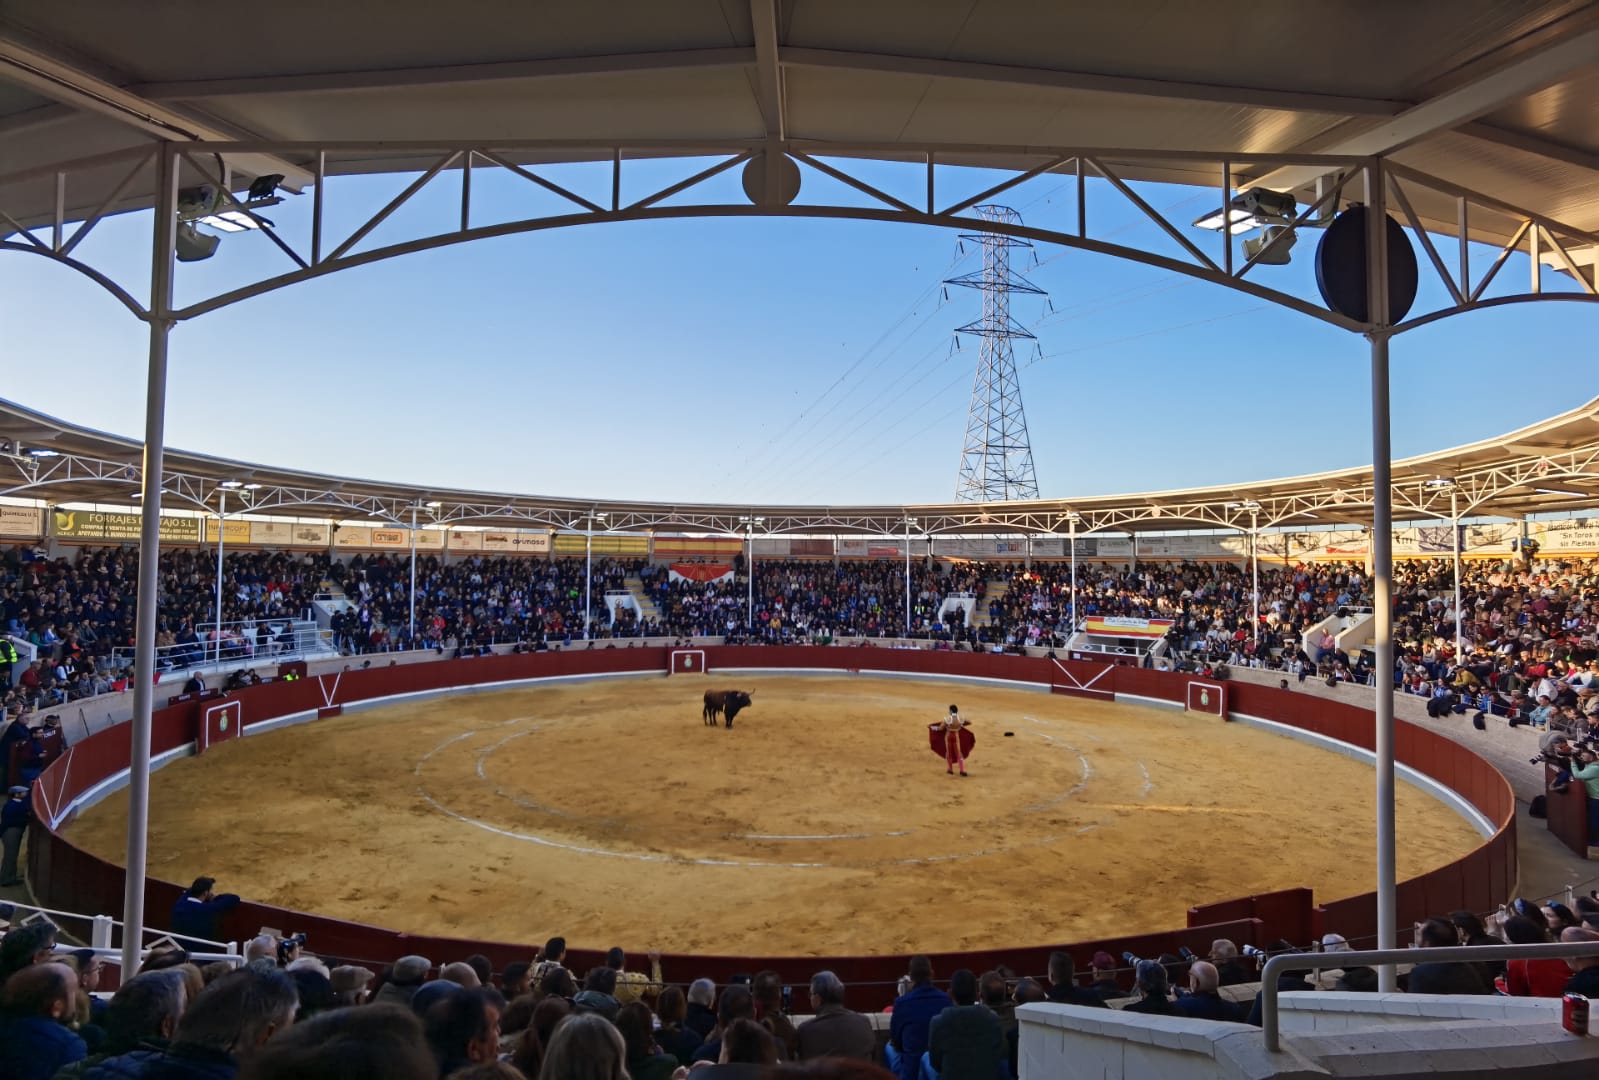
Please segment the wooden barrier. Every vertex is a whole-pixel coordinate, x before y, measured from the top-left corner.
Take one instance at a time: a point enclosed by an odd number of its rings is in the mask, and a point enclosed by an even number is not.
[[[1580,857],[1586,858],[1589,844],[1596,839],[1588,836],[1587,799],[1585,786],[1582,781],[1571,780],[1562,793],[1553,790],[1553,782],[1558,771],[1553,765],[1545,765],[1545,798],[1547,827],[1562,843]]]
[[[240,703],[245,727],[296,714],[324,715],[352,704],[400,695],[547,678],[665,672],[668,650],[654,647],[582,649],[357,669],[246,688],[229,696]],[[1309,889],[1291,889],[1191,908],[1186,927],[1116,939],[999,948],[933,956],[937,970],[984,969],[1003,963],[1021,972],[1042,973],[1053,948],[1069,950],[1082,972],[1095,951],[1151,957],[1188,947],[1203,954],[1218,936],[1261,946],[1281,937],[1299,943],[1331,930],[1359,943],[1375,935],[1375,899],[1371,893],[1315,906]],[[1045,688],[1092,684],[1121,694],[1182,704],[1189,676],[1130,667],[958,652],[844,647],[707,646],[708,678],[737,681],[736,670],[827,670],[954,676]],[[1517,875],[1514,800],[1508,784],[1487,762],[1459,744],[1399,720],[1396,724],[1396,759],[1451,787],[1496,825],[1496,834],[1476,850],[1423,876],[1400,883],[1397,917],[1402,928],[1430,915],[1461,909],[1485,912],[1510,899]],[[126,769],[129,750],[126,725],[89,736],[46,770],[36,788],[29,852],[29,877],[41,905],[71,911],[119,912],[122,905],[124,870],[78,849],[47,826],[75,797]],[[481,951],[497,965],[529,959],[538,942],[500,943],[409,934],[318,915],[245,902],[223,924],[228,938],[247,938],[263,924],[308,934],[318,955],[377,968],[411,952],[442,961]],[[662,961],[674,981],[703,976],[724,982],[733,975],[770,967],[794,984],[825,967],[851,983],[878,988],[860,993],[860,1007],[891,998],[893,981],[906,969],[903,956],[788,957],[676,955]],[[1358,705],[1251,684],[1229,683],[1231,709],[1372,749],[1373,714]],[[151,749],[158,755],[194,741],[202,705],[183,701],[155,713]],[[151,878],[145,885],[150,923],[161,926],[183,886]],[[603,960],[598,952],[574,951],[569,962],[580,970]]]

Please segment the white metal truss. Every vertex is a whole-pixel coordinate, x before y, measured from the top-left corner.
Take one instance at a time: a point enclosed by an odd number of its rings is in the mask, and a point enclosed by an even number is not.
[[[1306,483],[1303,490],[1278,491],[1273,483],[1186,495],[1180,493],[998,503],[863,507],[765,507],[544,499],[533,496],[476,497],[439,492],[431,496],[424,527],[499,526],[582,532],[590,518],[604,513],[608,533],[740,533],[751,516],[763,518],[763,535],[901,535],[907,516],[916,519],[918,535],[1065,535],[1071,515],[1077,515],[1076,534],[1223,530],[1247,532],[1254,517],[1263,531],[1368,523],[1374,495],[1369,474],[1351,483]],[[1448,520],[1451,491],[1428,480],[1451,479],[1461,516],[1496,516],[1495,503],[1570,484],[1599,485],[1599,432],[1590,442],[1574,449],[1521,455],[1440,477],[1406,476],[1391,487],[1396,521]],[[130,498],[144,479],[136,452],[120,457],[65,453],[40,459],[12,448],[0,451],[0,496],[38,499],[50,504],[84,501],[138,504]],[[419,499],[411,493],[386,494],[343,490],[331,477],[325,485],[263,482],[242,510],[252,514],[368,520],[405,528]],[[163,504],[210,513],[223,483],[215,476],[168,468],[163,484]]]
[[[210,295],[170,312],[180,322],[277,289],[354,267],[475,240],[588,224],[645,220],[777,216],[888,221],[990,233],[1128,259],[1230,288],[1349,330],[1366,331],[1371,327],[1330,311],[1320,301],[1261,281],[1269,257],[1350,201],[1349,180],[1375,169],[1383,174],[1390,200],[1448,295],[1443,307],[1416,314],[1392,329],[1397,333],[1466,311],[1532,300],[1592,300],[1597,297],[1593,253],[1599,250],[1599,236],[1383,159],[1330,155],[1265,155],[1063,147],[812,143],[771,134],[760,140],[709,145],[668,142],[433,142],[419,143],[189,142],[179,148],[180,184],[219,183],[212,163],[246,154],[310,162],[312,202],[308,235],[290,238],[275,228],[252,229],[277,247],[287,264],[282,272]],[[1202,233],[1155,210],[1123,177],[1124,172],[1147,171],[1175,163],[1212,167],[1221,179],[1217,201],[1227,207],[1246,178],[1288,168],[1310,170],[1325,178],[1320,196],[1246,259],[1229,232]],[[34,178],[31,173],[0,174],[0,248],[54,259],[93,279],[142,320],[151,315],[120,283],[79,256],[78,247],[162,150],[152,147],[99,155],[54,168],[63,193],[76,171],[126,164],[127,172],[95,212],[68,230],[65,196],[59,196],[53,222],[26,229],[2,202],[7,183]],[[344,235],[332,236],[323,228],[329,193],[327,161],[378,151],[407,154],[421,169],[400,193]],[[1065,228],[981,219],[973,207],[1045,173],[1066,177],[1076,193],[1075,221]],[[459,181],[457,227],[374,246],[367,244],[374,231],[423,190],[446,182],[447,175]],[[496,169],[526,181],[530,214],[489,225],[473,225],[475,174]],[[1452,208],[1457,234],[1464,238],[1473,222],[1491,221],[1507,239],[1488,266],[1474,274],[1469,243],[1447,257],[1421,223],[1439,220],[1439,207]],[[925,199],[917,206],[858,175],[861,159],[904,159],[918,157],[926,179]],[[1090,183],[1097,199],[1118,196],[1170,243],[1157,250],[1116,242],[1106,225],[1113,215],[1089,212]],[[609,161],[609,190],[584,194],[552,179],[542,161]],[[1015,162],[1005,179],[978,194],[946,194],[965,172],[951,163],[977,157]],[[784,168],[829,177],[871,200],[866,204],[781,190]],[[663,159],[682,159],[695,172],[636,196],[624,181],[648,161],[655,169]],[[1521,249],[1531,256],[1531,281],[1520,291],[1489,293],[1508,257]],[[741,166],[754,200],[732,200],[712,179]],[[533,194],[557,196],[560,206],[533,205]],[[1542,274],[1546,262],[1560,274]]]

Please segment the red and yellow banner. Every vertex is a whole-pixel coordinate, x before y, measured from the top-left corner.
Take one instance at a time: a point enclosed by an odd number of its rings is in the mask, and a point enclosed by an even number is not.
[[[743,541],[737,537],[704,537],[656,536],[654,544],[655,557],[665,559],[687,557],[721,556],[725,557],[739,554],[743,549]]]
[[[1173,620],[1159,619],[1146,619],[1130,617],[1089,617],[1084,620],[1083,627],[1084,632],[1099,635],[1124,637],[1153,638],[1162,638],[1173,624]]]
[[[733,574],[733,566],[726,564],[694,563],[671,563],[670,571],[674,578],[702,583],[720,580]]]

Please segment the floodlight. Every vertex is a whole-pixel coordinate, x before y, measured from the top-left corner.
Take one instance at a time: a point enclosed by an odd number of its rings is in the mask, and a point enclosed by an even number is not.
[[[23,451],[24,455],[34,458],[54,458],[60,456],[60,452],[52,449],[42,448],[34,447],[36,448],[29,448]]]
[[[440,501],[428,501],[423,504],[424,508],[431,510],[435,510],[441,508],[442,504]]]
[[[1424,486],[1429,489],[1440,490],[1452,488],[1456,486],[1456,482],[1453,478],[1439,477],[1426,481]]]
[[[198,219],[198,223],[227,232],[236,232],[259,229],[274,224],[270,220],[238,210],[230,210],[217,214],[209,215]]]
[[[175,251],[177,259],[184,262],[200,261],[211,257],[220,243],[220,237],[200,232],[191,221],[182,221],[177,225]]]
[[[1254,260],[1263,265],[1287,265],[1291,259],[1291,250],[1297,238],[1296,234],[1286,226],[1278,225],[1267,225],[1260,236],[1246,239],[1243,244],[1244,253],[1247,259]],[[1264,257],[1260,257],[1262,252],[1266,252]]]
[[[1194,227],[1217,232],[1222,229],[1224,220],[1228,222],[1230,234],[1237,235],[1251,231],[1257,227],[1252,214],[1241,209],[1230,208],[1226,210],[1217,210],[1193,222]]]
[[[218,487],[231,490],[241,488],[244,486],[242,481],[234,480],[226,480],[219,483]]]
[[[244,491],[255,491],[260,489],[264,486],[259,483],[248,483],[243,485]]]

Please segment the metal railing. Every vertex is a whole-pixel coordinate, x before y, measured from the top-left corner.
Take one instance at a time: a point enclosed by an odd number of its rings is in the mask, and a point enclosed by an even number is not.
[[[311,621],[281,619],[256,623],[259,634],[253,641],[247,638],[222,642],[218,660],[218,643],[212,639],[156,647],[156,666],[161,670],[213,669],[267,660],[281,661],[337,652],[332,633]],[[133,661],[134,646],[115,648],[112,653],[113,662],[118,668],[130,667]],[[280,631],[287,621],[291,633],[285,637]],[[243,627],[242,622],[224,627]]]
[[[1269,1052],[1280,1052],[1279,999],[1278,979],[1286,972],[1314,971],[1355,966],[1384,966],[1438,962],[1462,962],[1479,963],[1518,959],[1599,957],[1599,942],[1553,943],[1526,945],[1473,946],[1280,954],[1269,958],[1261,973],[1261,1015],[1265,1049]]]

